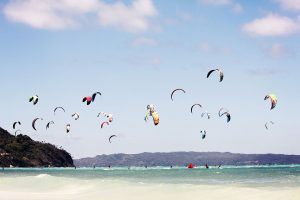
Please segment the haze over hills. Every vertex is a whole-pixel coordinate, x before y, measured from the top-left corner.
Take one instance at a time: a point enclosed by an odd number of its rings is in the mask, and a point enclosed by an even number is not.
[[[79,167],[90,167],[95,166],[99,167],[116,166],[173,166],[185,166],[189,163],[193,163],[199,166],[207,163],[209,165],[254,165],[263,164],[261,165],[270,164],[300,164],[300,155],[267,154],[243,154],[224,152],[226,153],[216,152],[172,152],[168,153],[151,153],[129,154],[121,154],[101,155],[91,158],[83,158],[74,160],[74,164]]]
[[[224,152],[177,152],[161,153],[163,152],[154,153],[124,154],[99,155],[92,158],[83,158],[74,160],[74,165],[71,155],[64,150],[58,148],[51,144],[34,141],[29,137],[25,135],[14,136],[0,127],[0,167],[9,167],[11,166],[18,167],[72,167],[75,165],[79,167],[91,167],[95,166],[99,167],[116,166],[186,166],[189,162],[199,166],[206,164],[211,165],[256,165],[260,164],[264,165],[269,164],[300,164],[300,155],[268,154],[244,154]]]
[[[70,154],[66,151],[62,149],[59,149],[53,145],[48,143],[43,143],[32,140],[29,136],[19,134],[21,135],[14,136],[5,130],[0,127],[0,167],[73,167],[73,160]]]

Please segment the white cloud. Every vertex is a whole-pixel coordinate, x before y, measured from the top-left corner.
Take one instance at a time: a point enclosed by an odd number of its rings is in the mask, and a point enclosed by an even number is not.
[[[76,20],[76,16],[79,16],[85,13],[93,11],[97,9],[98,1],[96,0],[85,0],[87,1],[79,0],[22,0],[11,0],[4,6],[4,13],[7,18],[12,21],[26,24],[34,28],[45,29],[63,29],[73,27],[79,25],[78,21]]]
[[[295,11],[300,11],[300,0],[274,0],[279,3],[282,9],[286,10]]]
[[[143,37],[137,37],[139,38],[135,38],[132,42],[133,45],[135,46],[139,46],[144,45],[153,46],[157,45],[157,43],[154,39]]]
[[[250,34],[262,36],[283,36],[292,34],[296,33],[300,31],[300,19],[294,20],[286,16],[282,16],[275,14],[272,13],[262,18],[256,19],[255,20],[244,25],[243,24],[242,30]]]
[[[108,3],[97,0],[9,0],[4,6],[4,16],[11,21],[25,24],[34,28],[56,30],[69,28],[82,25],[83,21],[82,19],[89,16],[89,20],[99,21],[100,26],[112,26],[130,32],[139,32],[148,30],[150,25],[149,18],[157,15],[158,14],[152,0],[133,0],[131,5],[126,5],[122,2]],[[99,17],[96,19],[91,17]]]
[[[146,31],[149,27],[149,17],[153,17],[157,15],[157,11],[152,1],[150,0],[135,0],[130,7],[121,2],[117,2],[112,4],[101,3],[99,12],[98,13],[99,21],[102,26],[110,26],[125,30],[131,32],[137,32]]]
[[[238,3],[237,3],[232,0],[198,0],[199,3],[208,5],[217,6],[230,6],[233,11],[237,13],[239,13],[243,11],[243,6]]]

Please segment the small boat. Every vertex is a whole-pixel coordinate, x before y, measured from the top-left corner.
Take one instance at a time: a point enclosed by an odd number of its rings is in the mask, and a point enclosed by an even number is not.
[[[187,168],[192,169],[194,168],[194,165],[191,163],[190,162],[187,166]]]

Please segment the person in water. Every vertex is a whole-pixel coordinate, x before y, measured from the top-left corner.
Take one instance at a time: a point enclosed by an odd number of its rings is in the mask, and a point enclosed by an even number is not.
[[[209,168],[208,164],[205,164],[206,169],[210,169]]]

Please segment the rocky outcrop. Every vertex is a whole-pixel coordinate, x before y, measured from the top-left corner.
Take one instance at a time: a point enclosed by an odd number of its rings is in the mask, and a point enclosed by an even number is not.
[[[57,148],[53,145],[48,143],[43,143],[32,140],[31,138],[25,135],[18,135],[16,136],[12,135],[4,129],[0,128],[0,167],[73,167],[73,160],[71,156],[67,151]]]

